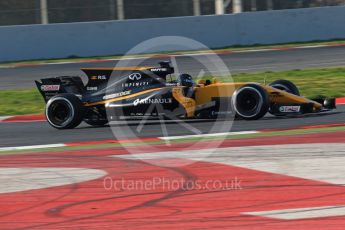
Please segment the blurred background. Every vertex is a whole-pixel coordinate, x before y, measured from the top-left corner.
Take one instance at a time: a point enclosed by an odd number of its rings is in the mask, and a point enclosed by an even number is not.
[[[77,22],[98,21],[151,18],[174,17],[183,16],[224,14],[256,11],[276,10],[300,8],[319,7],[345,5],[345,0],[168,0],[170,1],[162,0],[0,0],[0,26],[13,25],[36,24],[61,23]]]

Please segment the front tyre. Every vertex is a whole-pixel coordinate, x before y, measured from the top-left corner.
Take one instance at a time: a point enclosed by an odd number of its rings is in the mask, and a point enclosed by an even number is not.
[[[84,109],[81,101],[78,97],[73,94],[58,94],[50,99],[47,103],[46,108],[46,117],[49,124],[53,127],[57,129],[72,129],[78,126],[82,122]]]
[[[247,84],[236,90],[232,98],[232,105],[237,117],[247,120],[256,120],[262,118],[268,112],[269,108],[269,97],[267,93],[264,88],[259,85],[255,84]]]
[[[295,95],[300,96],[300,93],[298,88],[295,84],[290,81],[286,80],[277,80],[273,82],[269,85],[269,86]]]
[[[281,90],[294,95],[299,96],[300,96],[300,93],[298,88],[295,84],[290,81],[286,80],[277,80],[273,82],[268,86],[274,87],[273,88]],[[274,112],[275,110],[271,108],[270,109],[269,113],[275,116],[285,116],[286,114]]]

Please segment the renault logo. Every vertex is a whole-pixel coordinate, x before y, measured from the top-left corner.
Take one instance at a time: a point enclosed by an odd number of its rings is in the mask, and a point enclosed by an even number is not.
[[[142,77],[140,73],[134,73],[130,75],[129,76],[128,78],[133,81],[136,80],[140,80]]]

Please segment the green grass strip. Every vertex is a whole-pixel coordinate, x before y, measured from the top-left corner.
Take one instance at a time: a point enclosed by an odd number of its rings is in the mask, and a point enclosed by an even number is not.
[[[0,116],[11,115],[15,115],[34,114],[43,113],[44,109],[44,101],[38,90],[34,89],[29,89],[25,90],[0,90]]]

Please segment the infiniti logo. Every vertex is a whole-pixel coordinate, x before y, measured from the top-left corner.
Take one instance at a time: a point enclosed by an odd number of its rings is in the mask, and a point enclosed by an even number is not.
[[[132,73],[131,76],[130,74],[128,78],[133,81],[136,80],[140,80],[142,77],[140,73]]]

